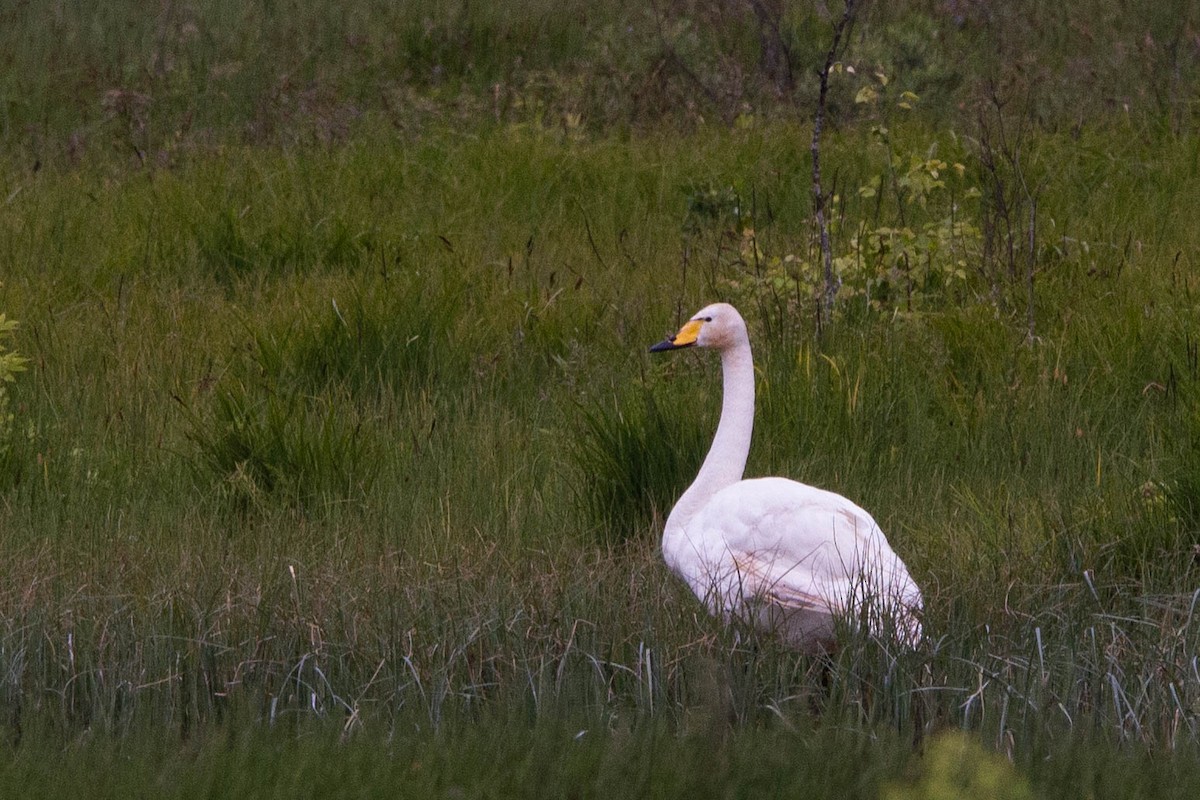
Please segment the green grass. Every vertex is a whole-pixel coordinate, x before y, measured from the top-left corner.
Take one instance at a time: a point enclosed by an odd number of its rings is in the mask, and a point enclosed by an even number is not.
[[[816,333],[813,304],[789,265],[812,259],[805,114],[780,102],[760,73],[753,17],[703,4],[665,4],[661,20],[632,7],[521,5],[522,24],[477,4],[444,6],[427,18],[352,3],[336,16],[313,6],[171,7],[143,21],[119,4],[79,5],[58,16],[36,1],[0,14],[7,56],[0,193],[0,311],[21,325],[3,345],[30,360],[4,387],[12,425],[0,425],[0,784],[31,794],[297,796],[352,785],[367,795],[703,795],[932,796],[939,786],[998,783],[997,796],[1195,796],[1200,732],[1197,330],[1197,142],[1181,98],[1195,67],[1189,50],[1144,49],[1139,70],[1179,62],[1126,111],[1033,79],[1044,117],[1016,131],[1021,161],[1000,178],[1038,188],[1034,336],[1028,337],[1026,284],[996,260],[911,292],[845,293],[833,324]],[[856,635],[829,661],[798,657],[753,631],[724,629],[665,568],[657,551],[661,520],[699,462],[719,411],[719,365],[702,352],[655,360],[645,350],[712,299],[735,299],[747,316],[755,349],[759,404],[749,474],[783,474],[844,493],[875,514],[927,595],[928,646],[910,654]],[[965,189],[989,189],[973,100],[993,64],[944,54],[988,32],[1024,30],[1014,15],[945,28],[943,11],[917,3],[892,16],[878,8],[857,29],[858,77],[840,82],[823,155],[839,183],[838,251],[851,252],[855,225],[920,227],[949,213],[944,195],[922,204],[896,189],[865,197],[856,189],[890,169],[873,124],[888,124],[895,155],[963,163],[959,214],[981,215]],[[1168,19],[1116,20],[1077,57],[1114,70],[1127,64],[1126,41],[1170,41]],[[850,107],[872,64],[925,94],[916,113]],[[1065,24],[1040,30],[1027,47],[1053,64],[1083,32],[1064,23],[1112,11],[1098,0],[1079,10],[1026,5]],[[795,55],[820,52],[822,20],[790,20]],[[123,42],[172,42],[169,70]],[[136,97],[95,99],[114,86],[153,95],[144,121]],[[948,771],[938,754],[954,746],[974,774]],[[706,96],[718,74],[745,78]],[[661,62],[664,35],[680,60]]]
[[[667,125],[685,130],[749,119],[808,118],[818,90],[814,74],[828,46],[830,21],[818,5],[765,3],[765,22],[746,4],[698,0],[665,0],[647,9],[645,3],[518,0],[500,10],[487,3],[347,0],[336,7],[310,2],[204,0],[149,9],[131,0],[26,1],[0,10],[0,140],[10,169],[75,166],[101,158],[126,166],[172,167],[238,142],[305,148],[350,142],[363,121],[380,117],[396,128],[417,135],[448,119],[469,130],[488,122],[620,135]],[[995,9],[978,3],[863,3],[845,61],[858,69],[851,83],[867,81],[877,69],[924,98],[928,111],[944,119],[971,114],[995,86],[1011,109],[1019,105],[1041,123],[1064,131],[1117,110],[1184,132],[1195,129],[1191,86],[1199,74],[1195,48],[1196,9],[1186,0],[1142,5],[1135,14],[1111,0],[1059,4],[1026,0]],[[852,89],[831,97],[838,121],[860,116]]]

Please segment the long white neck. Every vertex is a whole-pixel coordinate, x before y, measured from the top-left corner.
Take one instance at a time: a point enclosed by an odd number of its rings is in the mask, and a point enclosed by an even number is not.
[[[741,340],[721,351],[723,378],[723,400],[720,420],[712,445],[695,480],[678,501],[669,516],[664,531],[664,541],[686,529],[688,522],[718,491],[741,480],[744,472],[752,437],[754,410],[754,375],[751,350],[748,339],[743,336]]]

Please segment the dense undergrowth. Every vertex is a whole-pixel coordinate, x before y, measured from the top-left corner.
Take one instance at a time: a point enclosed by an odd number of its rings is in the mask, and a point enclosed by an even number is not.
[[[669,3],[658,9],[529,5],[522,25],[473,3],[422,16],[352,4],[334,19],[315,7],[167,5],[148,27],[122,18],[119,3],[56,10],[32,1],[2,12],[10,64],[32,64],[53,35],[60,80],[34,85],[45,69],[5,72],[0,222],[0,312],[19,323],[0,345],[0,544],[7,570],[0,588],[0,783],[125,796],[153,783],[159,796],[303,792],[358,780],[366,793],[790,794],[932,796],[949,786],[981,796],[1195,796],[1200,715],[1200,411],[1197,404],[1197,144],[1186,102],[1196,63],[1188,26],[1163,11],[1086,36],[1112,15],[1107,3],[1027,8],[1077,25],[1039,28],[1008,87],[986,89],[995,62],[946,55],[998,31],[1007,54],[1026,22],[979,3],[865,11],[842,72],[822,158],[836,167],[834,245],[844,279],[835,317],[817,329],[807,150],[805,53],[820,53],[824,17],[785,14],[790,87],[749,4]],[[785,474],[847,495],[875,514],[926,593],[928,643],[915,653],[853,634],[830,660],[796,657],[768,638],[710,621],[657,555],[661,520],[701,459],[719,408],[719,367],[702,353],[655,361],[645,349],[711,299],[734,300],[751,323],[759,401],[749,474]],[[1081,35],[1077,106],[1037,75]],[[1086,89],[1095,76],[1128,67],[1131,31],[1140,36],[1143,83],[1112,83],[1115,100]],[[145,48],[100,36],[113,24],[139,31]],[[254,15],[289,23],[234,35]]]
[[[487,3],[349,0],[335,6],[291,0],[166,2],[152,9],[135,2],[24,0],[0,8],[0,142],[10,164],[21,169],[80,165],[101,157],[143,167],[174,166],[234,142],[304,147],[346,143],[364,120],[379,118],[412,135],[447,122],[472,130],[488,122],[554,129],[571,136],[626,135],[667,125],[681,131],[743,123],[754,118],[807,120],[818,90],[814,75],[829,45],[830,11],[826,5],[765,0],[665,0],[659,3],[520,0],[502,7]],[[1062,130],[1084,127],[1099,117],[1130,115],[1182,131],[1194,130],[1193,90],[1197,74],[1196,9],[1186,0],[1130,6],[1108,0],[1061,3],[1030,0],[998,5],[972,0],[859,3],[845,61],[862,81],[878,70],[920,96],[938,120],[973,115],[976,100],[996,95],[1012,109],[1021,105],[1039,124]],[[830,96],[836,125],[862,118],[852,89]]]

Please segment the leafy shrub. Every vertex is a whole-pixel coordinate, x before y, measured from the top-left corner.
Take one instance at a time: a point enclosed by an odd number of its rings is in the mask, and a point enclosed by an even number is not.
[[[920,99],[908,90],[892,98],[887,77],[879,72],[857,92],[856,103],[872,107],[888,107],[880,123],[871,127],[872,141],[866,152],[872,171],[856,191],[856,202],[835,193],[829,199],[834,270],[839,287],[838,298],[843,309],[856,299],[872,310],[918,310],[943,307],[958,301],[970,291],[983,296],[970,283],[982,254],[983,236],[977,221],[980,190],[972,183],[965,164],[940,158],[936,141],[919,149],[899,150],[886,121],[893,108],[910,113]],[[688,220],[693,230],[705,223],[724,227],[724,238],[736,244],[732,247],[734,272],[723,280],[735,303],[763,308],[774,305],[777,316],[787,318],[816,305],[824,289],[824,270],[819,249],[810,242],[803,248],[768,249],[735,191],[731,188],[692,192],[688,197]]]

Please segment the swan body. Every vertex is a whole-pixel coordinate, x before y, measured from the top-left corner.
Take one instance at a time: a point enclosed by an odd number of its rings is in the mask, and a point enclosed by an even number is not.
[[[867,626],[873,635],[891,631],[899,643],[913,648],[921,639],[921,593],[872,516],[843,496],[781,477],[742,480],[752,435],[754,408],[754,376],[750,344],[745,322],[734,307],[720,302],[700,310],[675,336],[651,348],[652,353],[694,346],[717,349],[722,358],[723,396],[721,416],[712,446],[694,482],[677,501],[665,524],[662,546],[665,563],[686,582],[711,613],[744,620],[761,629],[779,634],[790,646],[809,653],[833,648],[839,618]]]

